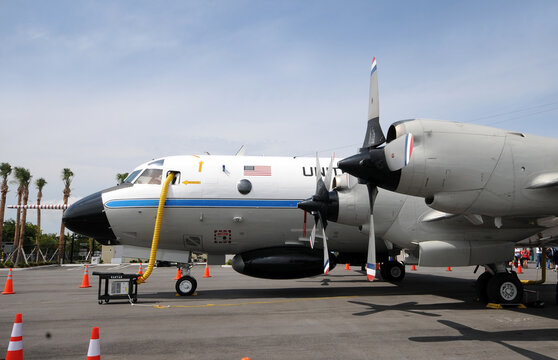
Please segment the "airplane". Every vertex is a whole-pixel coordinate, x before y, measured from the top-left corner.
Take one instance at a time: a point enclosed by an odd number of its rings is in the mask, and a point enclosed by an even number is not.
[[[558,140],[490,127],[465,123],[425,119],[413,119],[394,122],[389,128],[385,138],[379,122],[379,107],[376,76],[371,88],[376,87],[371,96],[367,129],[363,145],[357,154],[339,161],[337,165],[342,170],[358,178],[359,182],[371,189],[378,187],[399,193],[420,197],[439,220],[459,217],[465,218],[474,226],[501,230],[506,230],[511,222],[519,220],[545,228],[525,240],[522,244],[530,246],[546,246],[558,240],[558,160],[552,155],[558,152]],[[481,294],[497,302],[516,302],[522,292],[516,273],[507,269],[508,260],[513,258],[513,247],[505,246],[506,242],[484,249],[485,241],[478,241],[474,247],[465,240],[458,237],[434,242],[418,243],[419,252],[434,250],[428,247],[434,247],[438,257],[451,258],[454,267],[465,262],[468,250],[488,252],[486,258],[476,263],[485,267],[487,271],[480,276],[477,282]],[[498,299],[497,293],[503,294],[503,299]]]
[[[296,207],[315,186],[315,159],[287,157],[221,156],[211,155],[167,157],[144,163],[133,170],[123,184],[92,194],[72,204],[63,215],[64,224],[71,231],[92,237],[106,245],[122,245],[123,256],[148,259],[163,175],[174,171],[173,183],[169,186],[156,259],[180,263],[185,269],[185,274],[174,286],[180,295],[192,295],[198,283],[188,274],[191,252],[209,253],[209,262],[224,263],[224,254],[235,254],[232,268],[245,275],[274,279],[299,278],[320,275],[323,271],[323,239],[316,239],[314,250],[310,246],[310,231],[305,213]],[[380,190],[376,198],[374,224],[376,236],[375,246],[383,278],[392,281],[401,281],[406,273],[403,264],[393,259],[404,249],[416,249],[416,244],[441,239],[460,239],[472,243],[482,238],[483,247],[472,246],[467,250],[469,257],[461,264],[470,265],[482,262],[490,251],[500,248],[500,244],[513,248],[513,243],[504,240],[518,241],[540,231],[541,227],[519,220],[510,222],[506,229],[498,230],[484,226],[475,226],[460,218],[436,220],[436,213],[425,205],[421,198]],[[369,209],[367,188],[350,176],[337,171],[329,197],[338,199],[329,205],[331,223],[327,228],[328,246],[336,255],[329,253],[332,268],[338,263],[365,264],[368,247],[368,229]],[[439,257],[436,246],[422,249],[421,263],[433,266],[446,266],[446,259]],[[413,256],[406,263],[413,264]]]
[[[448,216],[427,206],[422,198],[397,193],[378,188],[382,183],[363,182],[333,166],[324,168],[319,165],[329,159],[304,157],[278,157],[186,155],[164,157],[141,164],[133,170],[123,184],[89,195],[70,206],[63,215],[64,224],[70,230],[93,238],[106,245],[122,245],[122,256],[148,258],[164,178],[172,182],[168,188],[156,259],[177,262],[185,275],[176,282],[176,292],[184,296],[193,294],[198,282],[189,274],[192,252],[208,253],[208,263],[224,263],[224,254],[234,254],[233,269],[245,275],[271,279],[302,278],[326,273],[338,263],[365,266],[369,281],[375,278],[376,262],[380,263],[380,274],[387,281],[401,281],[405,274],[405,266],[394,258],[404,250],[408,253],[404,263],[426,266],[463,266],[505,262],[512,259],[514,244],[539,232],[545,227],[520,218],[506,219],[504,227],[497,228],[488,223],[474,224],[462,216]],[[522,287],[516,277],[511,280],[513,288],[502,295],[497,285],[491,286],[490,299],[494,302],[517,302],[522,296]],[[377,74],[374,61],[371,79],[371,97],[369,113],[377,112]],[[397,156],[391,164],[399,172],[406,171],[411,153],[402,159]],[[410,144],[407,137],[384,147],[395,152]],[[377,127],[371,126],[366,137],[375,140]],[[308,229],[307,211],[313,216],[312,230]],[[314,189],[316,195],[307,198]]]

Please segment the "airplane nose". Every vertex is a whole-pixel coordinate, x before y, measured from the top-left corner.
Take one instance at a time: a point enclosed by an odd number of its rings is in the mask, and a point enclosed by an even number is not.
[[[108,244],[109,240],[115,240],[116,238],[110,226],[109,222],[105,213],[102,201],[102,190],[84,198],[71,205],[64,213],[63,220],[65,227],[72,231],[86,236],[91,237],[104,244]]]

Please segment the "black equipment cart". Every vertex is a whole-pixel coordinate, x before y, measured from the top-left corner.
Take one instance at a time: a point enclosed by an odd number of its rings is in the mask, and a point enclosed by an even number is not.
[[[107,304],[110,300],[121,299],[131,300],[133,303],[137,303],[137,286],[138,288],[137,280],[140,275],[135,274],[113,273],[94,272],[91,274],[99,276],[98,303],[102,304],[103,300]]]

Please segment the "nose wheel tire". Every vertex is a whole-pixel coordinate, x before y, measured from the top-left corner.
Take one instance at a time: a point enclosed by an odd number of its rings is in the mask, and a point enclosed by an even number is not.
[[[488,301],[499,304],[520,304],[523,298],[523,286],[515,273],[497,273],[488,281],[487,288]]]
[[[197,287],[197,282],[193,277],[186,275],[187,276],[183,276],[178,280],[177,280],[175,288],[176,288],[176,292],[181,296],[191,296],[195,291]]]

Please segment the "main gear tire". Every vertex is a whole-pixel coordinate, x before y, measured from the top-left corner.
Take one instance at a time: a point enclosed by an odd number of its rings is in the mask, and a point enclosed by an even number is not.
[[[405,276],[405,267],[402,263],[395,261],[388,261],[381,264],[381,274],[384,280],[391,282],[399,282],[403,280]]]
[[[487,290],[488,298],[490,302],[498,304],[520,304],[523,298],[523,286],[515,273],[497,273],[488,281]]]

